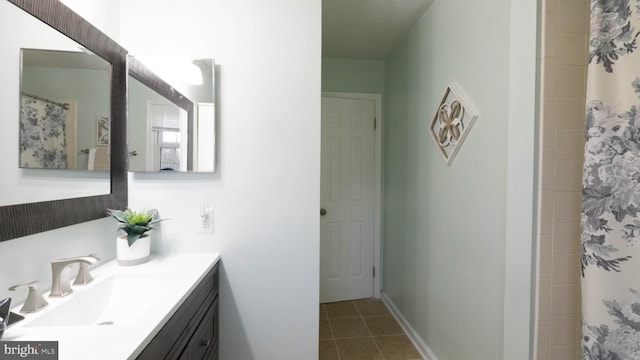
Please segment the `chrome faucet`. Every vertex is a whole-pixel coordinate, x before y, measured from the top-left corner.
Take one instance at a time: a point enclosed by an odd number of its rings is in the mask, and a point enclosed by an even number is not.
[[[39,289],[39,281],[33,281],[28,283],[11,286],[9,289],[11,291],[15,291],[22,288],[27,287],[29,289],[27,298],[20,310],[21,313],[29,313],[36,312],[48,305],[47,301],[43,298],[41,294],[36,291]]]
[[[52,280],[51,291],[49,295],[51,297],[62,297],[68,295],[73,291],[68,281],[62,281],[61,277],[63,272],[66,267],[74,263],[79,263],[80,266],[79,271],[74,282],[74,285],[82,285],[87,284],[93,280],[91,274],[89,273],[88,266],[95,263],[100,260],[95,254],[89,254],[91,255],[77,257],[57,259],[51,262],[52,272]]]

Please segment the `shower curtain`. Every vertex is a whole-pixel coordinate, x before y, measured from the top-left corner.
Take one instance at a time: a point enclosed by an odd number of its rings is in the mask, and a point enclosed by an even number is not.
[[[586,116],[583,178],[582,233],[581,239],[582,249],[582,337],[581,352],[583,360],[623,360],[640,359],[640,48],[640,0],[592,0],[586,106]]]
[[[65,109],[63,105],[49,102],[27,96],[21,94],[20,119],[20,167],[27,168],[48,168],[67,169],[67,153],[65,137]]]

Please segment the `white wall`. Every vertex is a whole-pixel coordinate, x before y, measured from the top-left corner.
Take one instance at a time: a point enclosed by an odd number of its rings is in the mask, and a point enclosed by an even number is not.
[[[511,359],[527,359],[530,351],[530,310],[535,120],[536,3],[514,0],[483,2],[464,0],[438,0],[430,7],[408,36],[387,61],[387,75],[384,149],[385,155],[385,207],[383,265],[384,292],[415,331],[423,345],[440,360]],[[446,165],[428,132],[428,126],[441,99],[446,83],[456,82],[479,111],[479,116],[451,166]]]
[[[324,57],[322,60],[322,91],[328,92],[376,93],[384,94],[385,88],[385,60],[379,60],[348,59]]]
[[[119,42],[120,36],[119,5],[120,0],[93,0],[89,1],[83,0],[60,0],[63,3],[99,29],[113,39]]]
[[[157,55],[170,54],[215,58],[218,65],[218,159],[216,175],[162,174],[167,176],[136,174],[130,176],[130,204],[134,207],[156,208],[169,219],[155,232],[154,251],[201,252],[216,251],[222,254],[220,326],[221,330],[220,359],[312,359],[317,357],[319,240],[320,96],[320,47],[321,1],[276,0],[267,2],[255,0],[241,2],[229,0],[201,1],[128,1],[121,3],[106,0],[77,5],[81,14],[117,39],[117,31],[124,35],[121,43],[133,53]],[[16,302],[23,301],[27,294],[16,294],[3,290],[12,284],[38,279],[49,287],[50,259],[95,252],[107,261],[115,256],[112,219],[103,219],[36,235],[0,243],[0,296],[14,296]],[[199,203],[203,200],[209,202],[215,211],[215,234],[197,235]],[[122,27],[114,8],[120,6]],[[16,89],[2,87],[3,95]],[[67,0],[68,4],[84,2]]]
[[[312,359],[317,356],[318,314],[320,133],[321,1],[275,0],[248,0],[180,1],[131,0],[121,3],[122,43],[133,55],[168,55],[215,58],[217,69],[217,110],[219,154],[216,174],[130,174],[130,206],[160,209],[161,216],[169,218],[156,233],[155,250],[185,252],[219,251],[222,255],[220,326],[221,332],[220,359]],[[212,236],[197,234],[200,201],[207,201],[214,208],[215,232]]]

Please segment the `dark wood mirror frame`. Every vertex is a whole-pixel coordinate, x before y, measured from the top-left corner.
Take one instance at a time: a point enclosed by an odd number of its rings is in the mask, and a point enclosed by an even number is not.
[[[0,242],[101,218],[106,216],[106,209],[111,208],[121,209],[127,207],[127,149],[126,136],[127,132],[126,115],[127,53],[125,49],[58,0],[7,0],[109,62],[112,66],[111,91],[111,151],[110,194],[13,205],[0,206]]]
[[[194,139],[194,103],[175,89],[152,71],[141,62],[133,56],[128,55],[128,69],[129,75],[177,106],[187,112],[187,130],[190,138]],[[193,143],[187,144],[187,171],[193,170]]]

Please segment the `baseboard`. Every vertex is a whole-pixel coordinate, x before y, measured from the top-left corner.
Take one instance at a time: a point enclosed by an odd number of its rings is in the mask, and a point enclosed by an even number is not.
[[[389,309],[394,317],[398,322],[405,332],[420,354],[424,360],[438,360],[437,358],[418,334],[398,309],[393,302],[387,295],[383,290],[381,293],[381,299]]]

